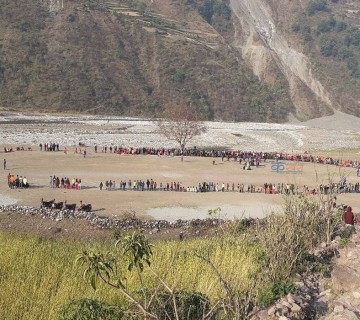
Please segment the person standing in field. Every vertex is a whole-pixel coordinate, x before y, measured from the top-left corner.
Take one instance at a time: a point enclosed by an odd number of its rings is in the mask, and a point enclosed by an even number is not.
[[[349,208],[348,206],[344,215],[344,221],[346,225],[354,225],[354,215],[352,211],[352,209],[349,205]]]
[[[7,167],[7,162],[5,158],[3,161],[3,167],[5,171]]]

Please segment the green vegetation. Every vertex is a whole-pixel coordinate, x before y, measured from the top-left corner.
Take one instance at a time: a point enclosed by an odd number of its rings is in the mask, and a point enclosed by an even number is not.
[[[280,281],[272,284],[269,288],[265,288],[263,293],[260,298],[258,302],[260,306],[265,307],[271,306],[274,302],[290,293],[292,294],[296,294],[299,290],[293,283],[283,280],[285,281]]]
[[[237,223],[226,231],[222,228],[223,234],[216,237],[177,242],[161,242],[150,244],[141,231],[122,236],[116,232],[117,241],[87,243],[51,241],[29,236],[0,233],[0,271],[2,276],[0,280],[0,318],[5,319],[116,319],[143,319],[145,315],[149,319],[190,319],[212,319],[245,318],[255,305],[267,306],[288,293],[296,293],[297,287],[292,284],[292,278],[296,274],[312,267],[320,272],[328,272],[326,266],[319,263],[314,256],[308,254],[308,250],[323,241],[329,242],[336,231],[339,217],[331,211],[325,211],[331,198],[318,201],[313,198],[287,197],[284,214],[272,214],[262,221],[245,221]],[[220,211],[216,209],[210,213],[217,215]]]
[[[328,57],[332,57],[330,56],[336,57],[338,53],[337,41],[336,40],[331,38],[331,37],[322,36],[320,39],[320,52],[323,56]]]
[[[139,13],[142,15],[144,15],[146,11],[147,7],[147,4],[143,2],[141,2],[138,7]]]
[[[108,320],[117,320],[122,319],[123,313],[120,309],[113,306],[108,305],[100,301],[89,299],[83,299],[79,300],[72,300],[61,309],[59,313],[58,320],[101,320],[99,319]]]
[[[309,15],[313,15],[314,14],[318,11],[328,11],[329,9],[327,5],[327,0],[310,0],[307,6],[307,12]]]
[[[201,16],[211,25],[213,21],[213,17],[216,16],[222,17],[228,21],[231,17],[231,9],[230,9],[228,1],[208,0],[203,1],[203,3],[198,5],[197,9]]]
[[[348,75],[354,79],[360,79],[360,73],[359,65],[360,57],[360,31],[357,26],[353,26],[345,20],[345,15],[335,14],[334,9],[338,1],[320,0],[310,0],[307,7],[308,18],[299,22],[293,23],[291,27],[292,32],[301,34],[304,41],[308,49],[313,55],[318,54],[325,59],[323,65],[331,64],[336,68],[332,61],[336,60],[338,67],[342,66],[348,70]],[[322,19],[319,22],[319,14],[321,14]],[[342,73],[339,69],[336,73],[340,74]],[[323,17],[328,15],[328,19]]]
[[[328,19],[330,20],[322,20],[318,25],[318,32],[329,32],[333,30],[337,24],[335,19],[333,18]]]
[[[119,49],[115,50],[114,54],[116,58],[121,59],[125,57],[125,56],[122,49],[121,48],[117,48]]]
[[[301,31],[301,25],[298,23],[293,23],[291,29],[292,27],[292,31],[296,33]]]
[[[176,82],[180,82],[180,83],[184,82],[184,81],[186,77],[186,75],[184,71],[179,69],[176,69],[174,72],[173,77]]]
[[[232,12],[229,4],[229,0],[207,0],[203,1],[197,0],[187,0],[186,4],[191,6],[197,10],[197,11],[207,23],[211,24],[214,27],[221,33],[222,32],[226,33],[232,30],[231,18]]]

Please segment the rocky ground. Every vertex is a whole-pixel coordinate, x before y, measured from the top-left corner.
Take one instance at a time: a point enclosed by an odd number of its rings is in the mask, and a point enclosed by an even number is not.
[[[269,320],[273,319],[286,320],[318,319],[325,320],[360,320],[360,227],[356,225],[356,231],[347,244],[338,236],[329,247],[324,242],[320,248],[314,251],[314,255],[327,259],[334,256],[329,262],[330,272],[326,272],[324,276],[320,276],[315,274],[309,274],[302,276],[296,284],[299,288],[298,294],[289,294],[268,309],[255,311],[251,320]]]
[[[31,234],[53,239],[70,240],[108,240],[114,237],[115,233],[121,234],[131,232],[134,230],[142,230],[150,240],[180,240],[203,236],[208,236],[216,234],[220,229],[224,230],[231,222],[214,218],[186,220],[179,220],[171,222],[164,220],[144,220],[140,219],[134,214],[129,214],[125,216],[111,218],[97,215],[93,212],[89,212],[68,210],[57,210],[46,208],[37,208],[28,206],[8,205],[0,207],[0,231],[15,232],[20,233]]]
[[[328,305],[329,313],[321,319],[324,320],[355,320],[360,319],[360,227],[356,226],[356,232],[352,237],[349,242],[344,248],[339,250],[339,254],[335,261],[331,274],[331,281],[328,283],[324,283],[324,294],[320,299],[323,302]]]
[[[41,143],[52,142],[68,146],[77,146],[81,143],[90,146],[99,146],[108,145],[139,147],[145,146],[158,147],[178,147],[175,142],[167,140],[157,132],[156,122],[144,119],[92,116],[69,116],[31,115],[1,113],[0,118],[0,133],[2,137],[1,144],[12,146],[37,146]],[[272,124],[262,123],[240,123],[208,122],[204,123],[207,129],[206,133],[190,141],[189,146],[238,149],[242,150],[300,152],[312,150],[329,150],[349,148],[360,148],[359,129],[360,119],[338,113],[334,116],[313,120],[308,123]]]

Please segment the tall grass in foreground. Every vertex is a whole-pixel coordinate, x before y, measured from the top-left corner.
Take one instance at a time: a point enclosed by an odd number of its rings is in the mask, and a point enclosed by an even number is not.
[[[85,249],[90,249],[94,251],[114,251],[114,242],[99,242],[89,243],[69,241],[60,241],[48,240],[37,237],[4,233],[0,233],[0,319],[56,319],[60,308],[73,299],[90,298],[105,301],[111,304],[124,306],[129,304],[120,293],[100,283],[95,292],[89,284],[84,281],[81,275],[83,271],[74,262],[78,253]],[[258,268],[257,260],[260,250],[241,237],[235,238],[231,237],[193,240],[181,242],[161,242],[155,243],[152,261],[152,267],[168,284],[177,288],[200,292],[206,295],[213,301],[224,296],[223,290],[212,269],[205,263],[194,255],[195,251],[208,255],[212,262],[218,269],[224,278],[239,291],[246,290],[250,283],[251,276]],[[145,268],[144,279],[147,287],[158,287],[158,282]],[[134,291],[141,289],[132,274],[126,272],[127,284]],[[126,262],[119,257],[124,264],[121,269],[126,269]]]

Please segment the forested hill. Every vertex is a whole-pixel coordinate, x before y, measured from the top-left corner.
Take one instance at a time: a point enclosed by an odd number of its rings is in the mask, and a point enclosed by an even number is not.
[[[360,55],[360,33],[358,28],[360,3],[355,1],[315,0],[307,1],[289,0],[84,0],[0,0],[0,110],[56,112],[74,112],[142,116],[155,116],[165,105],[173,103],[190,103],[200,108],[209,120],[285,122],[290,113],[302,120],[329,114],[336,109],[359,116],[360,74],[358,63]]]

